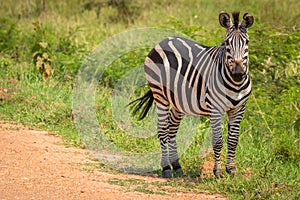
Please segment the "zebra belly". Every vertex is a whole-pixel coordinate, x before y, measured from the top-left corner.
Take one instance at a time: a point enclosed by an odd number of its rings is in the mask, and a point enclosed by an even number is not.
[[[172,106],[176,107],[178,110],[184,113],[189,115],[198,116],[202,115],[205,116],[210,115],[211,111],[209,105],[207,101],[205,92],[198,94],[197,93],[194,88],[189,88],[185,87],[187,88],[183,88],[183,92],[178,92],[176,96],[175,100],[171,100],[172,104]]]

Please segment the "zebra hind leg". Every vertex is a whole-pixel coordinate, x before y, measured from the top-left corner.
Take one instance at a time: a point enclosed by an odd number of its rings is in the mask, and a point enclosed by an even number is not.
[[[161,141],[162,156],[161,160],[162,174],[162,178],[172,178],[172,172],[170,164],[168,157],[168,153],[167,144],[165,141],[163,143],[165,144],[162,144],[162,139]]]
[[[172,174],[171,165],[169,159],[168,146],[169,138],[168,134],[169,130],[168,119],[169,119],[168,114],[168,106],[158,105],[157,104],[158,123],[158,137],[160,141],[161,147],[161,157],[162,177],[165,178],[172,178]]]
[[[172,178],[172,176],[174,172],[174,176],[181,176],[183,175],[183,171],[179,162],[178,154],[177,152],[176,137],[172,137],[174,138],[169,138],[168,143],[166,141],[162,146],[162,160],[161,164],[163,169],[162,173],[162,177],[165,178]],[[172,173],[172,169],[173,169],[173,173]]]
[[[174,176],[178,177],[179,176],[183,176],[183,171],[179,162],[178,151],[177,153],[176,137],[172,137],[174,138],[170,138],[168,148],[169,146],[169,159],[171,163],[174,175]]]
[[[183,175],[183,171],[179,162],[179,159],[177,149],[176,136],[180,123],[180,122],[184,115],[176,110],[177,109],[172,108],[169,113],[169,139],[170,137],[168,146],[169,152],[169,159],[171,163],[173,170],[175,176],[181,176]]]

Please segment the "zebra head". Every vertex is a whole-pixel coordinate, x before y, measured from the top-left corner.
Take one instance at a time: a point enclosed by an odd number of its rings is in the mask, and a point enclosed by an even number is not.
[[[249,38],[247,32],[247,28],[251,27],[254,22],[254,18],[246,13],[243,15],[243,19],[241,23],[239,23],[239,12],[232,12],[233,22],[230,18],[229,14],[225,13],[226,12],[221,12],[219,16],[219,21],[221,26],[227,29],[225,39],[225,68],[227,72],[233,80],[233,81],[238,82],[242,81],[248,73],[248,44]]]

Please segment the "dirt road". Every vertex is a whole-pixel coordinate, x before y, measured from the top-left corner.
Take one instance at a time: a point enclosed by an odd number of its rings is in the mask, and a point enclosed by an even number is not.
[[[88,152],[82,149],[64,146],[60,137],[41,131],[30,130],[23,126],[11,123],[0,122],[0,199],[90,199],[144,199],[158,199],[194,199],[225,199],[224,196],[204,193],[189,192],[189,193],[167,191],[163,194],[148,194],[131,190],[126,187],[115,184],[111,184],[110,180],[119,180],[134,179],[146,182],[162,182],[167,180],[157,178],[117,173],[118,174],[104,172],[88,167],[95,163]]]

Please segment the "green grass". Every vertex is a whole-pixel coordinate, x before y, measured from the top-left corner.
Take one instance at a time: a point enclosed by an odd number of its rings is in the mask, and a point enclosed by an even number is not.
[[[111,180],[110,184],[137,185],[129,191],[140,191],[151,194],[165,194],[164,186],[171,186],[178,191],[201,191],[205,190],[224,194],[231,199],[299,199],[300,175],[300,151],[300,79],[300,58],[299,1],[294,0],[284,1],[257,0],[251,1],[221,1],[171,0],[137,1],[127,2],[131,12],[124,20],[117,8],[111,7],[103,7],[98,19],[95,10],[84,10],[82,5],[88,1],[73,0],[67,3],[58,1],[46,1],[46,11],[42,11],[42,1],[23,1],[15,0],[2,2],[0,20],[0,120],[4,120],[18,122],[34,128],[47,130],[62,135],[67,145],[86,147],[74,121],[77,113],[72,110],[74,81],[78,72],[89,52],[102,42],[115,34],[136,28],[149,27],[172,28],[204,44],[217,45],[223,41],[224,33],[218,22],[218,13],[222,10],[229,11],[240,10],[254,15],[255,21],[253,28],[249,29],[250,69],[253,82],[253,92],[249,100],[244,118],[241,125],[241,135],[237,149],[238,177],[227,176],[219,180],[207,177],[198,178],[204,161],[212,161],[211,153],[201,156],[201,152],[209,151],[209,142],[205,134],[209,129],[209,121],[205,118],[198,119],[199,123],[187,138],[191,143],[189,148],[181,154],[181,163],[187,175],[164,183],[143,183],[130,180]],[[93,106],[97,121],[96,126],[101,128],[103,134],[108,141],[126,153],[146,153],[159,150],[159,143],[155,134],[155,118],[149,118],[142,122],[133,121],[136,125],[149,127],[151,136],[147,138],[135,137],[144,135],[133,135],[115,119],[122,120],[122,113],[116,112],[113,102],[114,89],[126,72],[135,74],[135,68],[143,63],[144,58],[149,51],[149,47],[128,52],[118,58],[105,70],[101,80],[96,85],[95,99],[83,106]],[[50,60],[45,60],[44,64],[50,63],[53,73],[47,82],[36,67],[36,53],[47,53]],[[133,99],[145,91],[140,88],[132,88],[136,91],[129,97]],[[129,99],[121,99],[123,106]],[[226,144],[221,154],[226,155]],[[226,126],[224,126],[224,138],[226,139]],[[129,127],[135,124],[125,124]],[[159,170],[152,172],[160,174]],[[221,159],[225,162],[225,155]],[[104,166],[100,170],[106,170]]]

